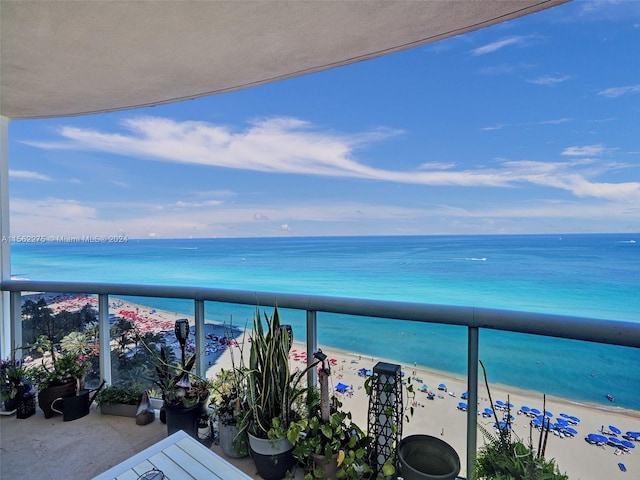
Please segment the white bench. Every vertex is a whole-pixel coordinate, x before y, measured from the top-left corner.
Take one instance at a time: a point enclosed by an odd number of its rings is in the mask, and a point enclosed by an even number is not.
[[[182,431],[179,431],[153,445],[97,476],[92,480],[136,480],[143,474],[155,468],[163,473],[166,480],[245,480],[251,478],[218,455]]]

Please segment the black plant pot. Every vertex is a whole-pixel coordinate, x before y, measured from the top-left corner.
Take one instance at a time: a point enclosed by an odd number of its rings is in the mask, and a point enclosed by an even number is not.
[[[197,440],[199,439],[198,434],[198,423],[202,410],[202,406],[198,404],[192,407],[186,408],[178,406],[165,405],[167,432],[170,435],[178,431],[182,430],[189,435]]]
[[[259,474],[265,480],[282,480],[295,465],[296,461],[293,455],[293,445],[285,438],[273,440],[261,439],[249,434],[250,453]]]
[[[460,470],[460,460],[458,454],[450,445],[439,438],[427,435],[411,435],[401,440],[398,450],[398,455],[402,477],[406,480],[455,480]]]

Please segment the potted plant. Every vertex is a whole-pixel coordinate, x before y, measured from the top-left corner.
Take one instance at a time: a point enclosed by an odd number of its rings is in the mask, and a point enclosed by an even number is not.
[[[322,365],[319,371],[320,394],[318,399],[317,390],[310,386],[307,396],[309,415],[291,423],[287,432],[287,438],[294,446],[294,455],[304,467],[305,480],[322,479],[336,480],[338,478],[366,478],[373,472],[367,462],[369,438],[352,420],[351,412],[341,411],[342,404],[334,396],[330,405],[328,379],[331,372],[326,360],[327,356],[320,350],[313,355]]]
[[[31,383],[27,379],[27,371],[20,361],[13,358],[0,361],[0,399],[4,405],[4,410],[10,412],[16,410],[18,411],[18,418],[27,418],[35,412],[34,394]]]
[[[545,458],[546,443],[549,431],[549,421],[544,422],[540,431],[537,452],[532,445],[526,445],[516,437],[511,427],[511,415],[508,398],[507,400],[507,410],[504,422],[499,422],[497,415],[494,410],[495,428],[498,434],[494,435],[483,426],[479,425],[480,430],[487,443],[479,451],[474,463],[473,478],[488,480],[507,478],[515,478],[549,480],[568,480],[568,476],[560,472],[554,460]],[[494,405],[487,379],[486,369],[480,360],[485,382],[491,404]],[[543,406],[546,401],[543,396]]]
[[[27,375],[38,390],[38,403],[44,414],[45,418],[50,418],[56,412],[51,408],[54,401],[59,398],[75,396],[82,381],[91,368],[91,363],[86,356],[66,351],[62,348],[59,354],[52,340],[42,335],[32,347],[44,354],[40,365],[30,367],[27,371]]]
[[[95,400],[99,407],[102,414],[109,415],[123,416],[132,418],[136,417],[139,403],[144,391],[141,387],[135,386],[112,385],[104,388],[98,393]]]
[[[321,479],[354,478],[352,479],[366,478],[372,471],[367,462],[368,445],[370,440],[357,424],[353,423],[351,412],[345,412],[340,409],[342,403],[338,402],[334,410],[325,421],[316,412],[311,416],[292,423],[288,430],[287,437],[294,446],[293,454],[304,467],[304,480]]]
[[[187,319],[180,319],[175,321],[175,334],[181,348],[181,357],[179,365],[172,365],[168,360],[169,356],[166,351],[166,347],[161,347],[159,356],[156,360],[157,385],[163,389],[163,406],[165,410],[167,429],[169,435],[182,429],[193,438],[199,439],[198,432],[199,421],[201,416],[206,415],[210,390],[209,382],[205,379],[199,377],[192,373],[196,360],[196,355],[187,356],[185,349],[189,334],[189,325]]]
[[[291,373],[288,357],[292,342],[292,332],[289,326],[281,325],[279,313],[276,307],[271,318],[265,313],[266,329],[264,328],[258,310],[254,318],[249,364],[246,375],[247,389],[246,409],[240,419],[240,432],[247,431],[251,454],[260,475],[266,480],[280,480],[296,464],[292,453],[293,446],[286,437],[287,429],[291,422],[300,419],[304,405],[306,389],[300,384],[309,368],[314,368],[316,364],[311,365],[302,371]],[[296,405],[299,409],[296,413]]]
[[[229,370],[221,369],[212,382],[212,401],[213,413],[217,427],[219,444],[224,454],[232,458],[240,458],[248,455],[248,441],[246,431],[239,433],[238,428],[238,422],[242,413],[243,403],[246,397],[246,370],[242,368]]]

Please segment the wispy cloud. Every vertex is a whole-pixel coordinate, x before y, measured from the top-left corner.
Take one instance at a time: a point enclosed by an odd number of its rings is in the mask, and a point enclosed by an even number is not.
[[[54,180],[51,177],[37,172],[22,170],[9,170],[9,176],[14,179],[31,180],[44,181],[49,182]]]
[[[568,75],[556,76],[546,75],[548,76],[537,77],[539,78],[527,80],[527,82],[532,83],[537,85],[550,86],[554,86],[558,84],[562,83],[572,78]]]
[[[640,84],[635,85],[626,86],[618,87],[614,87],[608,88],[597,93],[600,95],[609,98],[617,98],[621,96],[640,93]]]
[[[606,150],[605,145],[597,144],[598,145],[575,146],[571,146],[566,148],[562,151],[561,155],[570,156],[584,156],[588,157],[599,156],[603,154]]]
[[[70,127],[61,130],[64,141],[53,143],[32,143],[42,148],[61,148],[106,151],[122,155],[182,164],[191,164],[266,172],[357,178],[388,182],[440,186],[513,187],[527,183],[553,187],[569,191],[578,196],[589,195],[602,198],[618,198],[620,191],[635,198],[640,198],[640,183],[614,184],[598,183],[597,176],[602,173],[584,169],[585,162],[502,162],[493,167],[455,169],[456,165],[450,162],[431,161],[420,164],[416,169],[403,171],[374,168],[355,158],[358,149],[400,133],[392,130],[382,129],[352,135],[320,130],[309,123],[295,118],[271,118],[252,123],[244,130],[234,130],[229,127],[200,122],[180,122],[164,118],[142,117],[127,120],[124,125],[128,131],[124,133],[107,133]],[[607,149],[602,144],[582,146],[569,146],[559,153],[564,156],[592,157],[604,154]],[[486,131],[510,126],[556,124],[570,121],[567,117],[526,123],[485,127]],[[172,206],[213,206],[221,199],[214,196],[206,196],[196,202],[187,202]]]
[[[556,125],[572,121],[572,118],[560,118],[556,119],[543,120],[534,122],[508,123],[502,123],[490,126],[483,127],[479,130],[486,131],[490,131],[499,130],[508,127],[534,126],[539,125]]]
[[[483,55],[494,52],[509,46],[516,45],[522,45],[526,43],[529,37],[525,36],[510,36],[502,39],[476,48],[471,51],[474,56],[478,56]]]

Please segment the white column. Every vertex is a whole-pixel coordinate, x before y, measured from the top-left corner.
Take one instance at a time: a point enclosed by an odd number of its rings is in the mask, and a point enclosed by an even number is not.
[[[9,229],[10,224],[9,217],[9,200],[8,159],[8,127],[9,119],[5,117],[0,116],[0,235],[1,239],[0,248],[0,280],[10,280],[11,271],[10,258],[10,244],[7,240],[10,234]],[[6,358],[10,356],[12,343],[11,332],[11,322],[10,299],[9,292],[2,291],[0,297],[0,358]]]

